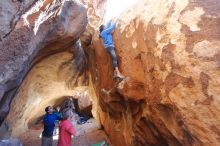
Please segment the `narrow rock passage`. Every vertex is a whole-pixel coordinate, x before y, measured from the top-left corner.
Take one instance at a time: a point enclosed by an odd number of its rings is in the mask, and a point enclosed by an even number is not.
[[[77,136],[72,139],[72,146],[90,146],[93,144],[95,144],[101,141],[105,141],[107,142],[109,146],[111,146],[111,145],[107,136],[104,131],[99,129],[95,119],[91,118],[85,123],[80,125],[75,121],[73,121],[74,126],[77,132]],[[20,138],[24,146],[40,146],[41,144],[41,140],[40,135],[43,129],[43,127],[42,126],[38,127],[37,126],[29,130],[23,135]],[[53,146],[57,146],[58,135],[55,135],[54,138]]]

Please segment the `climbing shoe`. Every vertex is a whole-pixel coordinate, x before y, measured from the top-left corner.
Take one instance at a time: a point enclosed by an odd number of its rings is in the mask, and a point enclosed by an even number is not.
[[[121,75],[115,74],[114,77],[116,80],[121,80],[125,79],[125,77]]]

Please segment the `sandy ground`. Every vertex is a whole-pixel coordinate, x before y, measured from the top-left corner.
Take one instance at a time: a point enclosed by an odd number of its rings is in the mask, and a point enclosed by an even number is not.
[[[80,125],[73,121],[73,124],[76,130],[78,136],[75,136],[72,140],[72,146],[91,146],[91,145],[99,142],[104,140],[109,144],[107,145],[112,146],[109,142],[108,138],[103,130],[100,130],[97,125],[95,120],[94,119],[90,119],[84,124]],[[42,127],[37,127],[39,128],[34,127],[36,128],[31,129],[27,132],[21,137],[19,137],[21,140],[24,146],[40,146],[41,144],[41,140],[40,135],[42,132]],[[54,138],[53,146],[55,146],[57,145],[58,135],[55,135]]]

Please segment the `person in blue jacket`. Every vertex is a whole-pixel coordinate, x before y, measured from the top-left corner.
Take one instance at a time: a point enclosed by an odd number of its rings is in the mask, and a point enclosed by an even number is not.
[[[53,113],[54,111],[53,107],[51,106],[47,106],[45,109],[46,114],[45,115],[43,119],[44,129],[42,133],[42,141],[41,146],[52,146],[53,142],[53,133],[55,125],[55,122],[58,120],[62,120],[62,118]]]
[[[113,32],[116,27],[116,25],[112,20],[108,22],[106,26],[105,25],[101,25],[99,29],[100,31],[100,38],[102,38],[104,45],[104,47],[109,53],[111,55],[113,67],[114,67],[114,78],[119,79],[124,79],[124,77],[120,72],[118,68],[118,61],[115,50],[115,47],[112,35]]]

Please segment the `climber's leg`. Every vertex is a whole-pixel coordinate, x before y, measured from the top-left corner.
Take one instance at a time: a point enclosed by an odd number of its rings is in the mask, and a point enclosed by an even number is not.
[[[108,47],[107,49],[110,54],[112,59],[112,63],[114,68],[114,77],[117,78],[123,79],[124,77],[120,72],[118,68],[118,62],[117,57],[115,52],[115,48],[113,47]]]
[[[118,68],[118,66],[116,66],[114,70],[114,76],[115,78],[124,79],[125,78],[120,72]]]

